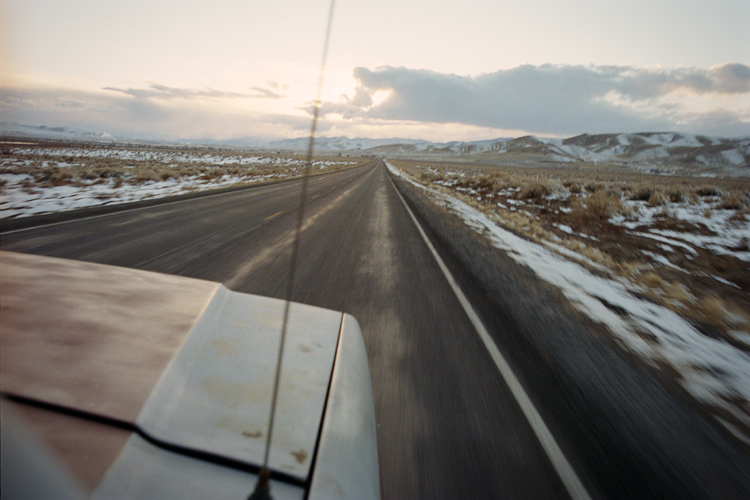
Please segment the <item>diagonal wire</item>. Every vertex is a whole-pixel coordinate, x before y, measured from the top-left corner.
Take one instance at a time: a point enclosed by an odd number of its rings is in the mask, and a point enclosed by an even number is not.
[[[267,470],[273,431],[274,421],[284,346],[294,285],[295,272],[299,253],[300,239],[304,217],[304,210],[306,202],[309,180],[312,169],[313,148],[321,100],[322,87],[334,9],[335,0],[331,0],[327,25],[316,98],[314,102],[314,109],[301,190],[295,237],[293,243],[289,275],[285,299],[285,305],[274,386],[271,407],[268,433],[263,464],[263,468]]]

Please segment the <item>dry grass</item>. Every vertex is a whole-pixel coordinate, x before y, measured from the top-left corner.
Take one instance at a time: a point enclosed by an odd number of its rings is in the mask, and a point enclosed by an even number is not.
[[[500,224],[537,242],[551,242],[576,252],[584,265],[597,266],[593,271],[598,273],[602,268],[637,285],[649,299],[664,305],[699,324],[708,324],[727,339],[729,330],[744,329],[750,332],[750,318],[747,323],[728,322],[726,318],[747,317],[742,311],[750,311],[750,266],[735,257],[702,252],[699,258],[685,258],[668,251],[657,241],[635,235],[610,221],[613,217],[630,218],[632,210],[629,204],[642,203],[657,209],[652,227],[682,232],[689,231],[705,234],[706,228],[688,226],[675,217],[673,207],[699,203],[710,204],[701,214],[708,219],[723,210],[734,211],[729,221],[746,222],[750,213],[750,180],[743,178],[716,178],[709,184],[702,178],[640,174],[599,165],[576,168],[530,168],[429,164],[413,161],[394,162],[409,175],[434,188],[445,191],[480,209]],[[671,266],[652,263],[642,252],[660,256],[675,263]],[[742,251],[750,245],[749,238],[734,250]],[[566,226],[574,230],[561,231]]]
[[[719,208],[723,209],[734,210],[742,210],[747,209],[750,201],[750,199],[746,193],[731,192],[724,195],[720,204],[719,203]]]
[[[520,190],[517,195],[517,199],[533,199],[538,200],[546,197],[558,191],[562,191],[562,186],[555,182],[545,179],[535,178],[522,183],[520,187]]]
[[[617,194],[610,191],[600,190],[595,192],[590,196],[586,198],[578,198],[573,202],[572,217],[577,219],[579,226],[586,221],[590,219],[605,220],[617,215],[622,215],[627,216],[631,214],[631,209],[625,205]]]
[[[106,148],[78,144],[74,146],[44,144],[19,148],[4,148],[0,157],[0,174],[28,175],[30,179],[25,188],[29,189],[73,185],[79,187],[95,184],[109,183],[115,188],[126,184],[137,185],[153,182],[188,179],[204,182],[220,180],[228,176],[237,178],[239,182],[251,182],[253,177],[274,178],[300,175],[304,161],[298,156],[209,149],[172,149],[157,147],[122,147],[114,146]],[[320,157],[313,161],[328,161],[327,171],[352,167],[362,162],[358,158]]]

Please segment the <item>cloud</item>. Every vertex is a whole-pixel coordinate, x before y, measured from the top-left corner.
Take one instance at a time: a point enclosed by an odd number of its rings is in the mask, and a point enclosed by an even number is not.
[[[271,89],[257,86],[250,89],[255,92],[246,94],[241,93],[221,91],[209,88],[196,89],[190,88],[178,88],[157,84],[153,84],[145,88],[130,88],[104,87],[103,90],[118,92],[140,99],[165,99],[212,100],[259,98],[279,99],[287,96],[278,92],[281,87],[274,82],[268,82]]]
[[[708,70],[704,70],[692,68],[679,68],[668,70],[648,70],[625,67],[613,67],[611,71],[606,73],[607,78],[603,83],[608,84],[611,77],[611,84],[624,94],[639,99],[654,98],[674,92],[682,91],[698,95],[715,94],[740,94],[750,92],[750,67],[740,64],[728,64],[713,66]]]
[[[690,100],[724,99],[738,97],[747,98],[750,93],[750,67],[740,64],[725,64],[705,70],[691,68],[649,69],[620,66],[527,65],[477,76],[463,76],[397,67],[381,67],[374,70],[360,67],[353,70],[357,86],[352,96],[342,96],[341,100],[324,102],[320,111],[322,116],[333,114],[352,120],[407,120],[421,122],[454,123],[504,129],[526,130],[540,134],[573,134],[585,132],[617,132],[700,128],[702,115],[689,108]],[[722,115],[722,131],[733,130],[738,134],[750,133],[750,115],[747,110],[712,109],[712,116]],[[712,133],[708,128],[702,133]]]
[[[309,128],[310,120],[303,114],[291,115],[263,113],[233,101],[225,102],[221,100],[201,98],[197,92],[182,92],[178,89],[155,85],[145,94],[126,92],[95,92],[56,88],[0,88],[0,115],[3,121],[30,125],[73,126],[96,132],[107,132],[119,137],[155,137],[167,139],[205,137],[219,138],[242,137],[261,137],[275,138],[296,135]],[[187,102],[175,101],[184,95],[191,96]]]
[[[258,93],[251,97],[261,98],[280,99],[286,96],[283,95],[268,89],[260,87],[252,87],[252,89]]]
[[[723,64],[725,65],[715,66],[708,70],[708,74],[715,83],[717,90],[721,90],[727,93],[750,93],[750,67],[740,64]]]
[[[358,68],[354,69],[355,87],[345,96],[322,103],[317,129],[320,134],[419,138],[446,141],[528,134],[570,136],[583,133],[675,131],[725,137],[750,136],[750,67],[742,64],[724,64],[704,70],[691,68],[649,69],[620,66],[527,65],[477,76],[464,76],[398,67]],[[168,138],[207,137],[223,138],[248,136],[280,138],[309,133],[312,107],[303,108],[290,98],[282,99],[291,89],[271,80],[242,93],[221,91],[210,88],[180,88],[157,84],[136,88],[111,87],[93,92],[66,88],[25,85],[0,87],[0,120],[31,125],[71,126],[123,136],[153,135]]]
[[[255,86],[251,88],[258,93],[252,97],[262,98],[279,99],[287,97],[286,93],[289,89],[289,85],[284,85],[277,82],[271,81],[267,81],[267,88]]]

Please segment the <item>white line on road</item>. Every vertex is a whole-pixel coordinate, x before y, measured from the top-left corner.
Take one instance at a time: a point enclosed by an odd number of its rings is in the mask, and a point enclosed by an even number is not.
[[[573,500],[591,500],[589,493],[568,461],[523,387],[503,355],[502,355],[483,323],[462,291],[402,196],[391,179],[393,187],[410,216],[465,311],[515,398],[568,492]]]

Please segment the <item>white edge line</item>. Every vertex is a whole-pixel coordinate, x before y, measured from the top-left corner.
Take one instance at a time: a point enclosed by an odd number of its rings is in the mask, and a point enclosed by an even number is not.
[[[480,337],[527,419],[539,441],[571,497],[577,500],[592,500],[590,495],[568,461],[523,387],[506,360],[497,347],[486,328],[439,255],[401,194],[390,179],[393,187],[432,254]]]

